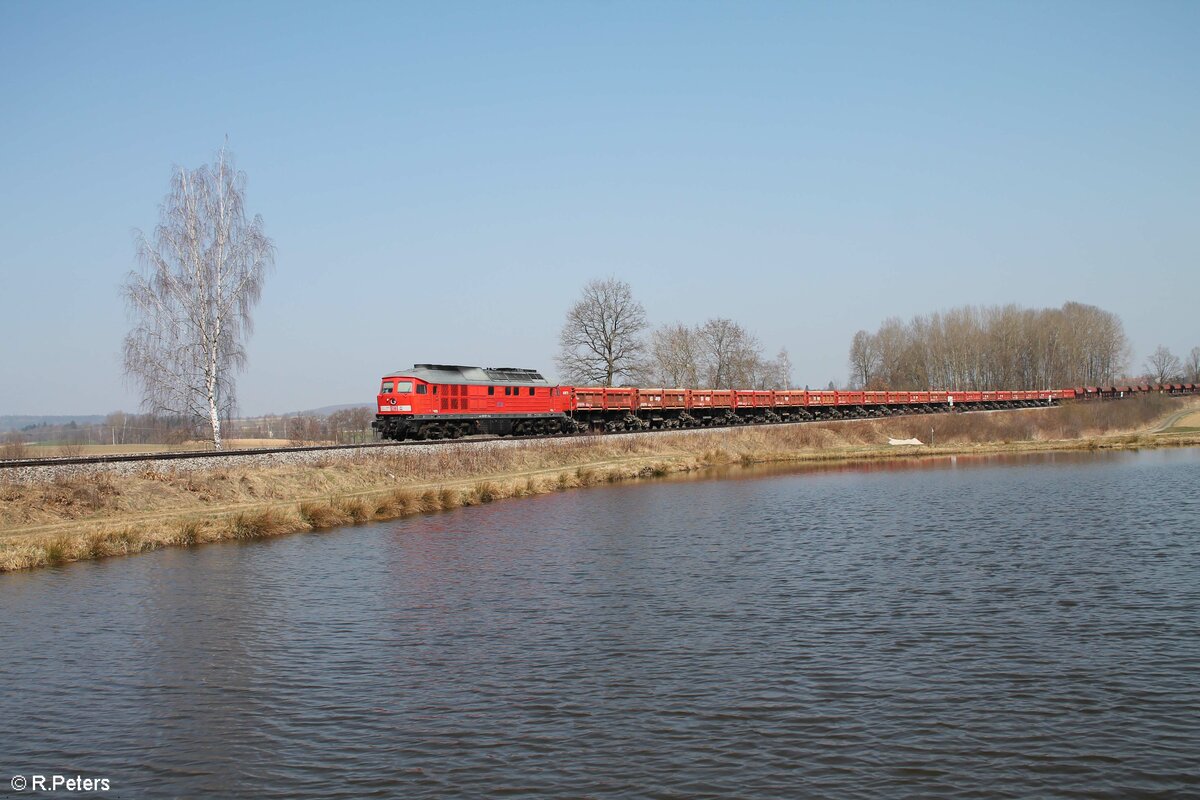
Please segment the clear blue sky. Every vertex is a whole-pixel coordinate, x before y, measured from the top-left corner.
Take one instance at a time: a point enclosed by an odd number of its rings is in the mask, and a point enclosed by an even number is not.
[[[1116,311],[1127,325],[1136,369],[1160,342],[1182,355],[1200,340],[1200,2],[808,3],[60,3],[0,3],[0,413],[97,413],[137,407],[137,395],[121,378],[119,350],[128,325],[117,289],[134,262],[133,228],[152,229],[174,164],[196,167],[212,157],[226,135],[249,179],[248,202],[277,244],[277,270],[266,287],[239,392],[244,413],[282,411],[369,400],[383,371],[420,361],[537,367],[550,372],[562,315],[588,279],[614,275],[629,281],[655,323],[729,316],[756,332],[768,350],[790,349],[799,385],[842,381],[850,336],[890,315],[909,316],[969,303],[1054,306],[1073,299]]]

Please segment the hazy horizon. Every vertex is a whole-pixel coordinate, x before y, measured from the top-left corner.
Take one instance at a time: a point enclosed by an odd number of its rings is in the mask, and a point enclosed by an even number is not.
[[[1200,15],[1197,3],[912,4],[464,4],[425,6],[213,3],[195,6],[10,2],[0,6],[0,88],[8,144],[0,158],[5,190],[0,200],[1,415],[65,415],[138,410],[139,395],[122,377],[120,351],[128,323],[118,289],[134,262],[134,229],[152,231],[173,167],[209,162],[226,137],[248,179],[247,210],[261,214],[278,250],[237,387],[243,416],[370,401],[382,373],[419,362],[533,367],[551,376],[562,317],[589,279],[614,276],[630,283],[653,324],[731,317],[759,336],[767,356],[787,347],[798,386],[843,382],[852,333],[881,322],[968,304],[1049,307],[1075,300],[1113,311],[1125,322],[1134,373],[1160,343],[1181,357],[1199,343],[1200,219],[1200,55],[1193,43]]]

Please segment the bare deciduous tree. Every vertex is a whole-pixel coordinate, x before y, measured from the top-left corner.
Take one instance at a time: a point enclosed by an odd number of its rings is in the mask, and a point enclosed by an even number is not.
[[[706,386],[713,388],[730,388],[755,386],[757,374],[761,368],[761,345],[756,337],[736,322],[725,318],[715,318],[709,320],[697,330],[697,335],[702,348]]]
[[[698,386],[700,371],[700,344],[695,329],[681,323],[676,323],[661,327],[653,332],[650,339],[650,363],[646,378],[650,382],[667,387],[682,387],[693,388]]]
[[[1185,366],[1187,377],[1187,381],[1191,383],[1200,383],[1200,346],[1192,348],[1187,359]]]
[[[860,330],[853,336],[848,361],[851,374],[851,386],[864,389],[870,387],[879,369],[879,356],[875,338],[865,330]]]
[[[641,337],[648,324],[643,306],[635,300],[629,284],[614,278],[590,281],[584,288],[582,296],[570,309],[560,335],[560,351],[556,360],[562,379],[568,382],[612,386],[617,378],[632,378],[641,365],[646,346]]]
[[[1182,365],[1179,358],[1174,355],[1166,346],[1159,345],[1146,361],[1145,366],[1150,380],[1156,383],[1165,383],[1178,378],[1182,370]]]
[[[758,339],[739,324],[727,319],[711,319],[701,326],[691,327],[678,322],[658,328],[651,336],[648,362],[641,379],[645,382],[672,387],[695,388],[729,388],[735,385],[739,388],[776,389],[788,388],[791,382],[792,364],[788,350],[781,348],[774,359],[763,360]]]
[[[252,309],[259,299],[265,278],[274,261],[273,243],[265,236],[261,216],[247,219],[244,207],[245,174],[235,170],[231,156],[223,146],[214,163],[193,170],[177,168],[160,209],[160,219],[152,240],[138,232],[138,256],[144,270],[129,273],[122,291],[134,326],[124,341],[125,373],[141,385],[144,408],[152,413],[181,415],[206,422],[211,429],[214,448],[221,449],[221,417],[231,415],[236,403],[234,374],[246,364],[244,342],[252,330]]]

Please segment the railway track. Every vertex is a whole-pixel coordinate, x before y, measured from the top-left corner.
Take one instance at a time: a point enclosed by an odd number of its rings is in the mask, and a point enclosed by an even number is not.
[[[223,450],[197,450],[78,456],[63,456],[22,459],[0,459],[0,470],[21,468],[116,464],[138,462],[181,461],[203,459],[234,459],[242,457],[298,454],[302,453],[405,448],[410,447],[430,447],[451,444],[480,444],[500,442],[560,440],[578,438],[594,435],[618,436],[661,431],[639,431],[604,434],[581,433],[577,434],[507,436],[502,437],[491,435],[460,438],[456,440],[444,439],[433,440],[389,441],[339,445],[309,445],[268,448],[242,448]]]
[[[308,445],[267,448],[244,448],[224,450],[198,450],[78,456],[63,456],[0,460],[0,470],[37,467],[92,466],[138,462],[160,462],[205,459],[234,459],[242,457],[298,454],[303,453],[441,446],[448,444],[482,444],[490,442],[509,442],[575,439],[593,436],[619,437],[655,433],[682,433],[803,424],[815,422],[857,421],[882,418],[874,416],[848,416],[840,419],[834,418],[746,423],[738,425],[716,425],[692,428],[650,429],[633,431],[597,432],[583,432],[571,434],[499,436],[487,435],[451,439],[388,441],[341,445]],[[916,410],[890,416],[957,413],[984,413],[987,409],[962,409],[953,411],[924,412]],[[1003,410],[1013,411],[1022,409],[1012,408]]]
[[[925,411],[914,407],[911,411],[895,412],[887,415],[847,416],[839,418],[821,418],[809,420],[758,421],[732,425],[716,425],[700,427],[606,432],[583,432],[571,434],[499,436],[487,435],[450,439],[387,441],[342,445],[311,445],[221,450],[199,450],[81,456],[48,457],[0,460],[0,474],[5,470],[39,467],[94,466],[140,462],[162,462],[204,459],[233,459],[255,456],[285,455],[305,453],[443,446],[449,444],[464,445],[481,445],[486,443],[575,439],[600,435],[608,437],[633,436],[649,433],[682,433],[802,424],[818,422],[858,421],[896,416],[937,415],[968,413],[992,413],[1052,407],[1039,405],[996,409],[982,408],[957,408],[952,411]]]
[[[415,444],[427,444],[424,442],[375,442],[347,445],[311,445],[268,448],[244,448],[224,450],[196,450],[80,456],[50,457],[0,460],[0,469],[33,467],[113,464],[144,461],[165,461],[210,458],[228,458],[321,451],[336,451],[375,448],[387,448]]]

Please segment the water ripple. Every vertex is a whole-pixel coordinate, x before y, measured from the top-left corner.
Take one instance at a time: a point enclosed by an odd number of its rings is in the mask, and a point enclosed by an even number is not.
[[[867,798],[1200,797],[1200,523],[1195,517],[1200,451],[935,462],[910,471],[836,471],[713,481],[672,481],[581,491],[324,534],[167,552],[0,578],[0,770],[107,776],[119,797],[320,797]]]

